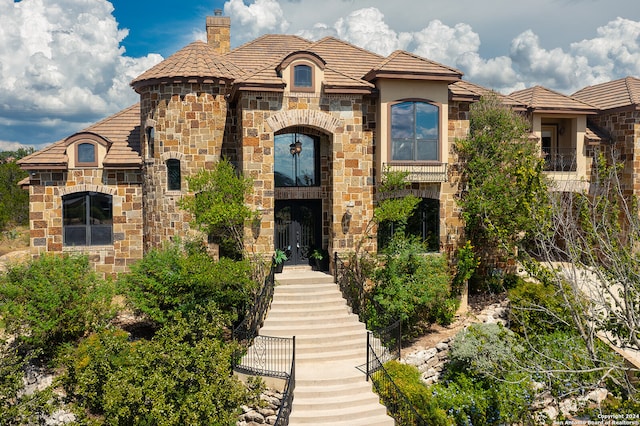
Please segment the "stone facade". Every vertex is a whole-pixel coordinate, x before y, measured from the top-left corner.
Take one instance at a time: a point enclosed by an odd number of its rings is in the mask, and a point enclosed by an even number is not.
[[[204,169],[211,169],[220,158],[225,134],[227,107],[225,96],[227,89],[224,84],[179,84],[177,85],[150,85],[141,90],[140,115],[145,128],[141,152],[144,159],[144,196],[145,249],[159,246],[175,237],[186,237],[190,234],[189,214],[178,207],[178,202],[187,191],[187,183],[186,178]],[[179,190],[168,188],[167,161],[171,159],[179,160],[181,182]]]
[[[628,195],[636,195],[640,194],[640,176],[637,174],[640,169],[640,111],[627,109],[628,110],[607,112],[602,113],[592,119],[595,124],[602,129],[606,129],[609,134],[612,143],[609,145],[603,145],[603,150],[607,156],[615,155],[616,161],[625,163],[624,164],[621,180],[624,192]]]
[[[46,252],[82,253],[88,255],[91,263],[95,265],[97,271],[106,275],[111,275],[127,271],[129,266],[143,256],[142,186],[142,174],[138,171],[114,171],[96,168],[94,169],[71,169],[67,171],[42,171],[31,173],[29,190],[30,194],[30,240],[33,254],[40,254]],[[80,192],[97,192],[112,195],[113,244],[104,246],[92,246],[88,251],[86,247],[63,246],[63,231],[62,196]]]

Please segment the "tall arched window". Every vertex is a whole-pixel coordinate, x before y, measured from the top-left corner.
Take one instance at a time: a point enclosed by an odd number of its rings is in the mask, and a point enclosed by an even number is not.
[[[167,190],[181,190],[181,176],[180,161],[177,159],[170,159],[166,161],[167,175]]]
[[[275,181],[276,187],[307,186],[320,186],[319,147],[320,143],[319,138],[295,132],[276,135],[274,143],[275,147]]]
[[[92,192],[81,192],[63,196],[63,242],[65,246],[111,245],[113,241],[112,195]]]
[[[391,161],[439,161],[439,106],[427,102],[411,101],[405,101],[391,106]]]

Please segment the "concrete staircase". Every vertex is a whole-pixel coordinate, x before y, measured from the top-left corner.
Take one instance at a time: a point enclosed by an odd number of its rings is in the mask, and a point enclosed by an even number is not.
[[[310,425],[357,426],[394,425],[394,420],[386,414],[386,408],[380,404],[378,397],[372,390],[372,384],[366,381],[364,373],[356,368],[366,363],[366,328],[350,311],[331,275],[305,270],[286,270],[281,274],[277,274],[273,302],[260,334],[264,336],[287,337],[296,336],[296,386],[289,425]]]

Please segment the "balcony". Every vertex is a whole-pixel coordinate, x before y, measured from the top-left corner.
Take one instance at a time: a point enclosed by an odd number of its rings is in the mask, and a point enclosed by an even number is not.
[[[383,170],[385,170],[396,172],[407,172],[406,181],[414,183],[432,183],[447,182],[447,163],[440,163],[422,164],[409,162],[403,163],[395,162],[393,163],[383,163]]]
[[[567,149],[559,148],[557,149],[543,148],[542,152],[545,162],[544,171],[557,172],[575,172],[577,167],[576,158],[576,152],[575,148],[565,148]]]

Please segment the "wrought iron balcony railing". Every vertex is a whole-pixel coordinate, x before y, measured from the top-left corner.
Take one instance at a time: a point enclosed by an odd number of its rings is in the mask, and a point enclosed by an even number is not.
[[[409,182],[426,182],[430,183],[441,182],[445,182],[448,180],[447,175],[447,163],[440,163],[424,164],[408,162],[395,162],[383,164],[383,170],[395,171],[399,171],[408,173],[406,179]]]
[[[577,164],[576,161],[576,150],[573,148],[561,149],[563,148],[555,149],[542,148],[542,154],[545,160],[545,171],[562,172],[571,172],[576,171]]]

